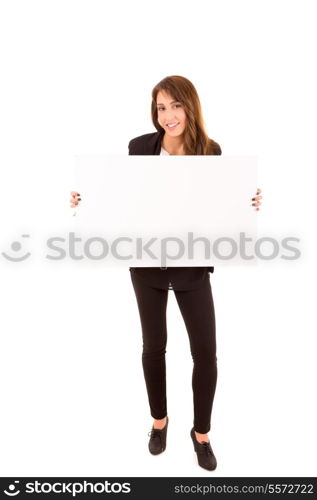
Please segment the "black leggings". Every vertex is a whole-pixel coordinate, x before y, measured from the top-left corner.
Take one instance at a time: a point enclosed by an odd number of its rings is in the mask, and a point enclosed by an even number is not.
[[[196,432],[203,434],[209,432],[212,409],[217,379],[216,330],[214,307],[209,272],[201,286],[195,289],[189,290],[174,291],[188,333],[193,364],[192,383],[194,410],[194,428]],[[142,329],[143,343],[142,361],[151,414],[154,419],[163,419],[167,414],[166,385],[166,371],[165,358],[167,339],[166,310],[167,306],[168,290],[157,288],[148,284],[139,276],[131,272],[131,277],[137,301]]]

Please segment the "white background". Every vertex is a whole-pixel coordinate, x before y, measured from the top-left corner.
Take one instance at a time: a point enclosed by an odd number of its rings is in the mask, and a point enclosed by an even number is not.
[[[33,255],[24,262],[13,263],[0,256],[1,288],[1,435],[0,470],[2,476],[266,476],[307,476],[316,474],[316,247],[315,226],[316,116],[315,31],[314,1],[209,1],[55,1],[1,1],[0,8],[0,100],[1,173],[0,182],[0,250],[9,253],[11,242],[20,240]],[[290,235],[299,237],[302,254],[298,261],[263,261],[257,269],[216,269],[211,278],[217,320],[218,380],[209,436],[219,464],[214,474],[199,468],[189,434],[193,420],[191,381],[192,362],[187,335],[173,292],[169,292],[167,366],[169,427],[167,451],[155,458],[147,452],[148,432],[152,426],[141,363],[141,332],[135,296],[127,269],[80,270],[68,266],[45,269],[41,264],[40,230],[64,212],[66,222],[72,214],[68,202],[72,188],[72,160],[74,154],[126,154],[130,138],[154,131],[150,118],[151,89],[161,78],[176,73],[193,81],[200,96],[209,135],[220,144],[224,155],[259,155],[259,186],[263,191],[263,205],[258,214],[259,232],[279,238]]]

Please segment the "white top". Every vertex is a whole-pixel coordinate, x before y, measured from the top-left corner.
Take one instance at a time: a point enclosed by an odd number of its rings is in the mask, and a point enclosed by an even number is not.
[[[161,145],[161,150],[160,155],[170,155]]]

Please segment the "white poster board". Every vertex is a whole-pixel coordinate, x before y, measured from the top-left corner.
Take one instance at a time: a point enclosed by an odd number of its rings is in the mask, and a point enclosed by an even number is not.
[[[253,156],[155,156],[105,156],[83,155],[75,157],[73,186],[80,194],[82,199],[72,220],[72,228],[86,243],[87,257],[94,263],[115,266],[149,266],[153,267],[168,266],[202,266],[240,264],[254,265],[256,259],[243,259],[238,251],[242,232],[255,241],[258,214],[252,206],[251,198],[257,193],[257,159]],[[193,244],[192,239],[204,238],[203,242]],[[144,248],[148,242],[148,251]]]

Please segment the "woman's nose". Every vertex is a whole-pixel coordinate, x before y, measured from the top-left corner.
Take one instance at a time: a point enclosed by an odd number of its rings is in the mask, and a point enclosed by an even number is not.
[[[177,119],[175,115],[171,114],[170,115],[166,115],[165,121],[167,122],[165,123],[171,123],[175,121],[177,121]]]

